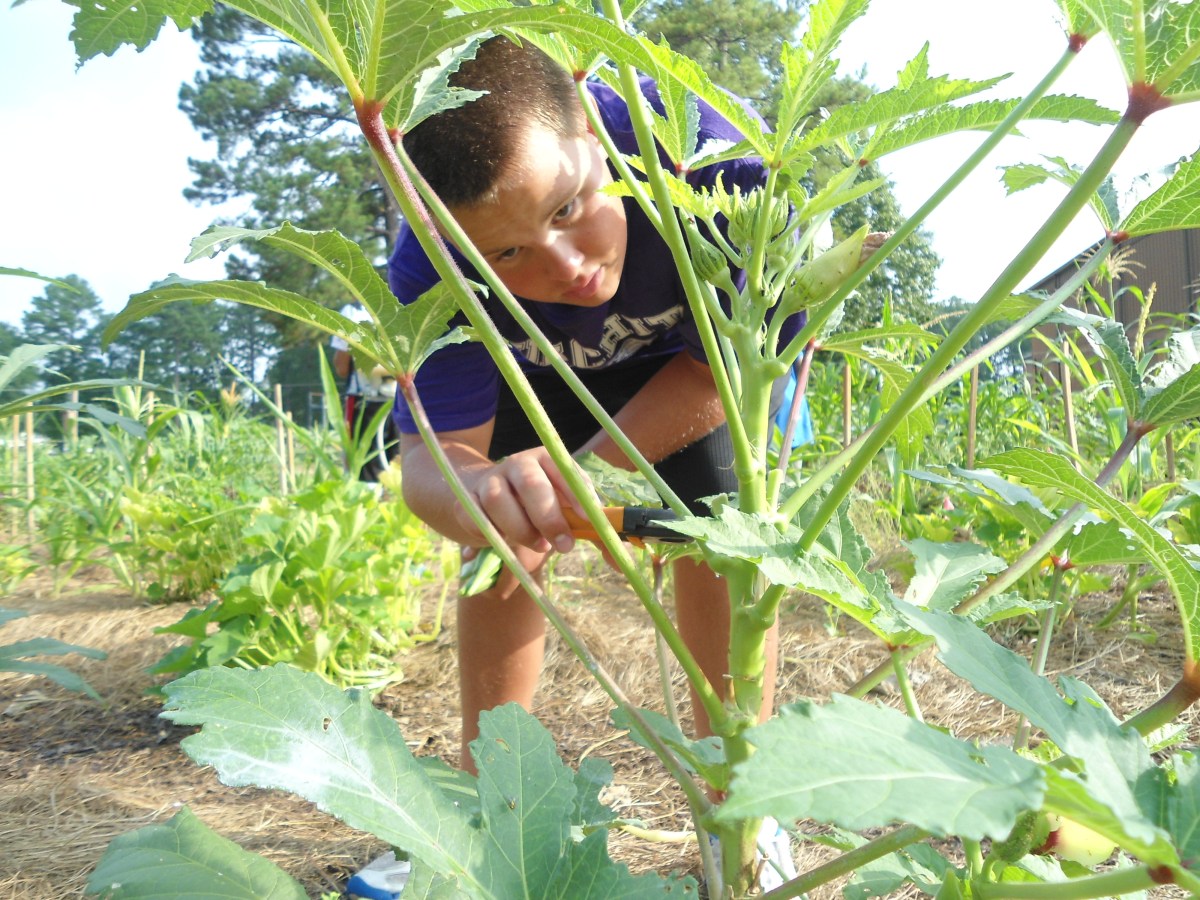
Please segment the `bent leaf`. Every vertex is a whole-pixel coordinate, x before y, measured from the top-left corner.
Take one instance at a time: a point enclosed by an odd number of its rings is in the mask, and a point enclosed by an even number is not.
[[[750,730],[746,736],[758,749],[747,761],[737,764],[728,797],[716,810],[717,819],[726,823],[767,814],[786,822],[809,818],[855,830],[906,822],[939,835],[955,834],[970,838],[1007,834],[1020,811],[1040,806],[1045,780],[1038,766],[1001,747],[975,747],[891,709],[840,696],[823,706],[805,702],[783,708],[778,718]]]
[[[1033,673],[1025,659],[1000,645],[969,623],[953,615],[903,606],[899,610],[913,626],[937,640],[940,662],[977,689],[1023,715],[1067,755],[1082,762],[1083,774],[1052,778],[1057,811],[1090,826],[1100,826],[1131,851],[1156,857],[1171,856],[1169,844],[1155,823],[1157,798],[1144,794],[1157,770],[1143,741],[1133,728],[1123,728],[1093,692],[1075,679],[1062,679],[1065,699],[1048,680]]]
[[[1053,489],[1073,501],[1082,503],[1120,524],[1144,551],[1151,562],[1164,576],[1174,596],[1182,617],[1184,650],[1188,660],[1195,659],[1195,641],[1200,629],[1200,574],[1184,551],[1147,523],[1125,504],[1113,497],[1077,472],[1065,458],[1031,449],[1019,449],[1000,454],[989,459],[987,465],[1020,478],[1026,485]]]
[[[117,837],[108,847],[88,882],[86,890],[89,895],[98,894],[106,900],[149,900],[166,897],[207,896],[239,900],[308,900],[303,886],[270,861],[247,851],[207,827],[185,807],[166,823],[147,826]]]

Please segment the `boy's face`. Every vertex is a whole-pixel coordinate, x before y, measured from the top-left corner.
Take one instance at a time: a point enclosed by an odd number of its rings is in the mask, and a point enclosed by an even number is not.
[[[488,201],[452,208],[455,218],[504,283],[515,295],[529,300],[587,307],[599,306],[611,299],[620,281],[626,250],[626,222],[622,200],[599,192],[612,179],[599,143],[591,134],[570,138],[559,137],[539,126],[529,126],[518,146],[520,150]]]

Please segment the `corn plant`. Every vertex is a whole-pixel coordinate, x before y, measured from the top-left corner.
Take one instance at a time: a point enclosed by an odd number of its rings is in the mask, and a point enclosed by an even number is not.
[[[1105,237],[1091,263],[1051,297],[1011,298],[1012,292],[1097,190],[1145,119],[1165,108],[1200,98],[1200,6],[1164,0],[1062,0],[1064,51],[1028,96],[1010,101],[970,100],[996,83],[932,76],[924,49],[899,73],[895,86],[814,122],[809,102],[836,67],[834,55],[843,29],[866,12],[866,0],[820,0],[811,6],[807,33],[786,47],[778,65],[784,92],[775,133],[767,133],[691,61],[626,29],[631,2],[510,5],[478,0],[370,4],[335,0],[286,7],[238,0],[232,3],[308,50],[344,82],[367,142],[444,281],[413,305],[399,308],[361,250],[335,233],[217,227],[194,242],[194,257],[254,239],[321,264],[372,315],[374,327],[357,325],[304,299],[257,283],[168,281],[132,298],[107,335],[171,302],[227,298],[283,313],[344,337],[361,362],[391,370],[427,437],[413,372],[443,342],[450,315],[460,307],[525,407],[547,447],[700,698],[720,742],[693,742],[633,709],[460,486],[459,495],[495,548],[620,708],[619,715],[677,779],[698,825],[720,841],[722,865],[705,864],[709,896],[746,897],[754,880],[754,836],[763,817],[817,821],[873,836],[846,836],[840,856],[771,892],[792,898],[869,864],[877,871],[870,890],[887,893],[905,882],[942,897],[1086,897],[1138,892],[1165,882],[1200,891],[1194,831],[1198,765],[1185,753],[1161,767],[1142,738],[1200,696],[1194,643],[1200,621],[1200,578],[1187,551],[1147,525],[1104,489],[1144,436],[1200,413],[1200,372],[1183,353],[1153,374],[1135,371],[1124,335],[1095,331],[1127,416],[1122,441],[1093,481],[1045,451],[1018,447],[981,462],[1001,475],[1069,502],[1020,557],[1000,565],[979,548],[954,544],[922,547],[913,583],[897,598],[845,514],[858,480],[889,444],[904,456],[930,433],[926,404],[977,365],[1042,322],[1129,236],[1200,224],[1193,199],[1200,163],[1186,160],[1161,189],[1119,219],[1099,202]],[[678,525],[729,584],[733,609],[728,696],[721,702],[591,495],[474,292],[440,243],[432,215],[569,383],[586,393],[432,194],[416,188],[398,135],[449,102],[446,78],[472,39],[500,29],[539,43],[578,75],[603,77],[625,96],[643,157],[633,165],[609,151],[626,190],[661,228],[699,326],[733,438],[739,490],[708,517],[692,516],[601,410],[596,416],[681,519]],[[292,669],[204,669],[167,686],[167,717],[205,728],[184,742],[190,754],[232,782],[288,787],[413,855],[417,896],[659,896],[693,886],[653,875],[634,878],[606,858],[604,831],[613,818],[595,800],[605,774],[589,761],[575,774],[557,762],[545,733],[514,707],[491,712],[472,751],[481,776],[464,780],[411,757],[395,727],[359,693],[343,694]],[[1108,138],[1092,162],[1059,178],[1068,187],[1059,206],[916,371],[899,371],[880,419],[804,477],[768,464],[770,388],[827,330],[845,299],[1021,121],[1035,117],[1108,125]],[[1129,723],[1120,723],[1086,684],[1045,679],[978,627],[1024,608],[1008,589],[1042,560],[1090,509],[1163,572],[1179,605],[1186,662],[1175,689]],[[792,589],[816,596],[879,636],[900,683],[907,714],[846,697],[797,704],[760,726],[766,630]],[[809,237],[839,204],[880,186],[860,179],[864,163],[924,140],[964,129],[984,132],[979,145],[920,209],[864,262],[861,231],[822,254],[812,254]],[[1028,720],[1056,750],[1052,758],[971,743],[924,723],[903,664],[909,654],[936,641],[944,665]],[[152,40],[166,16],[185,26],[208,8],[202,3],[162,0],[151,11],[81,6],[73,35],[82,58]],[[165,845],[204,848],[209,839],[183,814],[170,825],[116,846],[91,879],[93,891],[128,897],[168,876],[146,864]],[[1130,95],[1122,114],[1048,90],[1090,41],[1102,34],[1113,43]],[[1047,831],[1061,843],[1070,819],[1120,846],[1128,862],[1101,873],[1033,856],[1040,814],[1058,817]],[[764,160],[766,186],[746,196],[691,191],[675,173],[739,154]],[[688,127],[696,96],[722,113],[745,137],[734,147],[695,147]],[[238,896],[295,896],[298,888],[256,861]],[[833,149],[847,164],[820,189],[805,190],[814,150]],[[653,112],[639,101],[637,71],[657,79],[664,105]],[[796,339],[779,341],[782,320],[804,309],[809,320]],[[950,859],[924,841],[955,836],[964,856]],[[984,344],[967,349],[977,332],[1000,321],[1003,327]],[[730,261],[748,273],[744,290],[729,281]],[[178,873],[193,888],[200,866]]]

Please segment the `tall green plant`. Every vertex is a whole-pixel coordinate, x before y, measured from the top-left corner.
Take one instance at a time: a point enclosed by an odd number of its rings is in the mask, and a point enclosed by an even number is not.
[[[232,3],[306,49],[344,82],[371,150],[444,282],[413,305],[399,309],[363,252],[339,235],[295,229],[214,229],[194,242],[193,257],[251,240],[294,252],[326,269],[372,316],[374,327],[361,327],[301,297],[260,284],[171,280],[131,299],[107,335],[171,302],[229,298],[297,318],[345,338],[362,363],[392,370],[435,456],[412,376],[427,354],[465,334],[444,335],[451,314],[460,307],[491,354],[700,698],[722,746],[719,754],[657,728],[627,702],[444,465],[445,474],[485,534],[683,789],[697,822],[721,841],[722,871],[707,871],[710,896],[745,896],[754,880],[754,834],[763,815],[885,831],[771,893],[790,898],[883,857],[923,860],[925,869],[896,876],[950,897],[1108,896],[1169,882],[1200,890],[1190,825],[1196,781],[1189,757],[1174,761],[1174,780],[1152,760],[1138,734],[1173,716],[1200,694],[1194,651],[1200,589],[1187,552],[1141,522],[1103,488],[1145,434],[1200,413],[1200,367],[1177,365],[1144,382],[1113,335],[1100,336],[1129,421],[1111,462],[1090,482],[1059,458],[1031,450],[1008,450],[987,464],[1074,504],[1014,563],[980,585],[991,564],[969,554],[965,569],[944,564],[955,551],[931,551],[923,589],[897,599],[847,520],[846,503],[860,477],[889,443],[907,453],[924,404],[1055,311],[1090,273],[1086,268],[1056,296],[1012,303],[1010,294],[1095,193],[1142,123],[1159,110],[1200,97],[1200,6],[1161,0],[1060,1],[1066,30],[1064,51],[1029,95],[1014,101],[970,101],[995,83],[932,76],[924,49],[898,74],[896,86],[838,110],[805,130],[812,99],[836,69],[835,51],[844,29],[866,12],[866,0],[822,0],[811,6],[807,32],[780,56],[783,92],[774,133],[767,134],[690,60],[628,32],[623,21],[632,4],[576,2],[514,6],[471,0],[448,4],[396,0],[375,6],[344,0],[287,7],[237,0]],[[626,188],[660,230],[679,270],[729,422],[739,489],[711,518],[692,518],[606,415],[596,416],[667,502],[730,588],[733,612],[727,700],[720,702],[575,469],[506,346],[443,246],[431,214],[577,392],[586,393],[432,195],[418,194],[398,136],[435,109],[465,100],[445,89],[458,52],[479,34],[515,29],[578,73],[603,76],[628,99],[646,181],[610,152]],[[1073,175],[1060,205],[916,372],[898,373],[895,395],[877,422],[798,484],[768,465],[770,385],[823,333],[846,298],[1025,119],[1029,116],[1110,124],[1109,137],[1091,164]],[[230,778],[289,786],[411,851],[432,895],[454,890],[473,896],[573,896],[562,879],[586,870],[595,897],[617,890],[600,840],[567,843],[566,796],[592,797],[563,773],[528,797],[512,765],[534,742],[521,722],[497,718],[496,749],[480,748],[479,815],[467,821],[407,768],[370,767],[380,792],[325,791],[310,769],[327,745],[348,746],[341,722],[355,720],[355,736],[400,761],[395,731],[343,712],[345,703],[287,675],[272,676],[295,718],[262,717],[263,675],[201,672],[173,687],[171,715],[207,728],[187,746]],[[976,624],[1004,611],[1004,591],[1033,567],[1089,507],[1129,530],[1142,553],[1163,571],[1180,606],[1187,663],[1177,689],[1125,729],[1084,685],[1064,680],[1063,693],[986,638]],[[784,595],[795,588],[820,597],[878,633],[901,677],[906,650],[936,640],[946,664],[1041,727],[1064,755],[1054,762],[1030,760],[1007,749],[981,748],[920,723],[911,696],[908,717],[850,699],[791,707],[777,720],[755,728],[763,700],[764,640]],[[840,205],[879,186],[859,178],[868,162],[933,137],[968,129],[986,132],[978,148],[864,264],[861,233],[814,259],[806,237]],[[1079,820],[1121,845],[1138,862],[1107,874],[1082,873],[1067,883],[1004,840],[1028,811],[1042,809]],[[81,58],[151,41],[167,15],[186,26],[206,5],[162,0],[153,12],[81,6],[73,33]],[[1112,41],[1129,87],[1129,106],[1118,116],[1079,98],[1050,96],[1049,89],[1089,40],[1102,33]],[[1200,163],[1183,163],[1163,188],[1107,229],[1095,265],[1128,236],[1200,224],[1194,198]],[[764,188],[747,197],[691,192],[674,173],[743,154],[762,158],[768,175]],[[696,97],[711,104],[745,135],[735,147],[695,147],[691,122]],[[811,197],[801,186],[817,149],[834,149],[848,164]],[[914,847],[927,836],[959,836],[967,852],[961,863]],[[638,71],[658,80],[666,114],[653,114],[639,102]],[[804,309],[809,323],[793,341],[779,342],[782,319]],[[986,344],[966,350],[982,326],[1011,321]],[[118,894],[113,861],[92,887]],[[744,291],[728,283],[727,260],[747,271]],[[708,225],[716,245],[701,239],[698,224]],[[276,740],[302,731],[304,743]],[[249,746],[262,761],[246,766]],[[728,239],[713,223],[729,220]]]

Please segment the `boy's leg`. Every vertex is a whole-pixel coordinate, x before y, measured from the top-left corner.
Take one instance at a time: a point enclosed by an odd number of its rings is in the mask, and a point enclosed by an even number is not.
[[[727,685],[730,620],[730,607],[726,581],[715,575],[707,565],[687,559],[674,562],[673,571],[677,627],[685,643],[720,697],[725,698]],[[767,637],[762,709],[759,721],[764,721],[772,715],[777,671],[778,639],[778,619]],[[708,717],[695,692],[690,690],[696,738],[710,736],[712,732]]]
[[[542,664],[546,627],[544,616],[533,600],[508,571],[504,569],[495,587],[477,595],[457,599],[458,657],[462,722],[460,768],[473,774],[477,771],[468,746],[479,734],[478,721],[481,712],[509,702],[517,702],[527,710],[531,708]],[[518,555],[530,571],[538,573],[545,556],[518,547]]]

